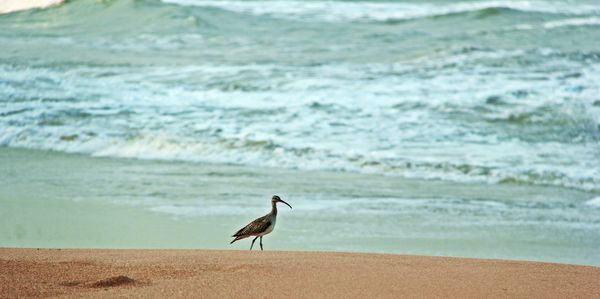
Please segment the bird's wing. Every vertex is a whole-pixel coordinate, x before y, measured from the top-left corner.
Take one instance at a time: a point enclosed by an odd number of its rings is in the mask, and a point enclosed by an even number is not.
[[[232,237],[245,236],[251,235],[263,232],[271,225],[271,223],[269,215],[264,216],[256,219],[235,233]]]

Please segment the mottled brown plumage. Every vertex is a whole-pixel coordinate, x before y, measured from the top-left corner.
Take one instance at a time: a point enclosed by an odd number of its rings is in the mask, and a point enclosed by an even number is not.
[[[271,225],[270,216],[271,215],[266,215],[256,219],[234,234],[232,237],[246,237],[266,231],[269,226]]]
[[[241,229],[236,232],[233,236],[235,239],[230,242],[230,244],[234,243],[235,241],[243,239],[251,236],[255,236],[252,242],[250,249],[251,250],[256,239],[260,237],[260,242],[261,250],[263,250],[262,237],[267,234],[271,232],[274,228],[276,222],[277,210],[276,203],[281,202],[287,205],[292,208],[289,204],[282,200],[276,194],[272,198],[272,209],[270,213],[266,215],[256,219]]]

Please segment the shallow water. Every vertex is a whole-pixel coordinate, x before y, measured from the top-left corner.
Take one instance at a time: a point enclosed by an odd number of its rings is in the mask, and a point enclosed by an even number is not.
[[[597,249],[600,245],[600,207],[588,192],[549,187],[469,184],[406,179],[376,175],[352,174],[335,172],[295,171],[283,169],[102,158],[37,151],[2,149],[0,153],[0,182],[0,247],[184,248],[247,249],[251,241],[245,240],[229,245],[230,235],[251,220],[268,212],[273,189],[294,208],[280,206],[275,232],[265,237],[264,243],[267,250],[300,250],[373,252],[531,260],[596,265],[600,265],[600,255]]]

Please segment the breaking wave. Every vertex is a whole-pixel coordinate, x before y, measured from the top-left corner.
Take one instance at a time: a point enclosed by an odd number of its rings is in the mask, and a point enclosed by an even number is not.
[[[558,15],[579,15],[600,14],[600,5],[577,5],[570,3],[561,3],[541,1],[492,1],[460,2],[445,4],[421,3],[373,2],[318,1],[296,1],[284,0],[262,1],[231,1],[227,0],[219,1],[193,0],[162,0],[167,3],[190,6],[210,7],[217,8],[239,13],[280,18],[288,18],[298,20],[316,20],[332,22],[367,21],[394,21],[446,16],[467,13],[485,13],[491,10],[506,10],[518,12],[551,14]]]

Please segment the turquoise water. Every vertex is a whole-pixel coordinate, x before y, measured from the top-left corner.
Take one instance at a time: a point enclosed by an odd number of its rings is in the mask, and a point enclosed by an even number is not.
[[[49,151],[98,159],[129,158],[187,165],[216,165],[289,171],[301,177],[312,171],[329,173],[315,188],[329,191],[294,192],[291,186],[286,192],[317,212],[341,205],[354,224],[376,223],[360,235],[374,234],[380,229],[378,219],[388,211],[373,207],[391,205],[398,212],[394,217],[406,237],[410,226],[432,217],[433,221],[452,222],[471,233],[478,225],[502,227],[504,242],[496,243],[476,234],[455,244],[489,241],[491,245],[473,253],[468,245],[436,251],[425,243],[408,248],[382,241],[376,246],[363,245],[359,236],[349,234],[350,244],[336,247],[321,241],[314,248],[292,242],[284,243],[286,249],[324,249],[397,252],[532,259],[540,248],[560,248],[544,236],[536,246],[515,245],[516,250],[508,250],[512,241],[543,233],[559,235],[560,244],[573,244],[574,251],[563,260],[549,253],[538,259],[598,264],[599,257],[586,250],[599,244],[600,173],[600,4],[596,1],[440,1],[232,1],[195,0],[123,1],[71,1],[53,8],[0,15],[0,146],[7,149]],[[217,205],[200,189],[193,189],[196,196],[180,190],[168,196],[145,194],[134,188],[123,193],[139,201],[104,199],[100,191],[95,201],[127,206],[169,217],[196,219],[218,214],[240,200]],[[428,188],[419,188],[395,186],[393,194],[363,193],[351,196],[342,190],[354,188],[356,177],[344,177],[336,190],[327,187],[336,176],[368,175],[372,188],[405,180],[428,182],[435,193],[417,204]],[[236,191],[239,200],[269,197],[278,187],[267,190],[249,188]],[[412,233],[442,243],[444,226],[427,226]],[[243,205],[232,213],[249,217],[263,210]],[[77,244],[74,238],[51,246],[99,246],[98,242]],[[15,200],[18,196],[7,191],[1,200]],[[345,233],[345,228],[326,226],[335,233]],[[4,242],[0,244],[26,245],[32,242]],[[197,242],[186,246],[218,247]],[[399,236],[390,230],[382,240]],[[524,232],[514,223],[529,223]],[[54,200],[70,199],[72,195],[54,196]],[[446,187],[455,184],[458,191],[446,192]],[[372,212],[373,217],[353,217]],[[469,212],[479,217],[463,219]]]
[[[596,205],[589,203],[590,193],[562,188],[519,185],[488,185],[408,179],[398,177],[337,172],[307,171],[215,164],[104,158],[91,158],[85,155],[0,148],[0,247],[141,248],[198,248],[247,250],[250,245],[249,239],[230,244],[232,234],[251,220],[270,211],[270,197],[275,191],[294,208],[280,207],[276,229],[263,240],[267,250],[304,250],[372,252],[529,260],[595,265],[600,265],[599,245],[600,214]]]

